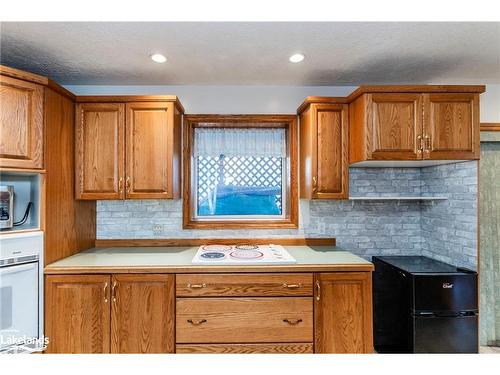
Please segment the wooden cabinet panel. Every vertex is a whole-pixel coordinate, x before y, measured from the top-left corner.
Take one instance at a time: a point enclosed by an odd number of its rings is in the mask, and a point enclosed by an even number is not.
[[[479,94],[449,93],[443,94],[424,94],[424,118],[425,122],[424,131],[425,146],[424,153],[424,159],[446,159],[450,160],[471,159],[479,159]]]
[[[256,343],[289,342],[312,342],[313,338],[312,304],[312,297],[265,297],[261,298],[178,298],[176,305],[176,343]]]
[[[175,308],[174,289],[174,275],[151,274],[145,275],[139,274],[137,275],[113,275],[112,280],[112,289],[111,352],[116,353],[174,353],[174,312]]]
[[[312,296],[312,290],[313,278],[312,274],[269,274],[179,274],[176,278],[176,297],[196,297],[200,296],[211,297],[220,296],[218,297],[270,296]]]
[[[313,343],[273,343],[271,344],[181,344],[176,346],[176,353],[187,354],[197,354],[201,353],[208,354],[301,354],[299,353],[309,354],[313,353]]]
[[[369,107],[369,117],[371,114],[371,132],[369,129],[369,140],[368,144],[371,149],[371,159],[410,160],[419,159],[422,157],[420,149],[420,141],[416,138],[422,134],[422,94],[417,94],[400,93],[396,94],[373,94],[367,95],[367,104]]]
[[[70,275],[54,276],[50,275],[45,277],[45,332],[50,341],[47,349],[47,353],[109,353],[110,349],[110,277],[106,275]]]
[[[369,353],[373,352],[371,276],[371,272],[338,272],[334,273],[315,274],[316,294],[314,311],[315,317],[315,352],[320,353]]]
[[[40,85],[0,75],[0,167],[20,168],[31,169],[43,169],[43,119],[44,87]]]
[[[347,160],[348,144],[348,109],[347,105],[312,105],[315,111],[317,131],[317,165],[316,196],[319,198],[347,198],[348,168]],[[315,183],[313,180],[313,190]]]
[[[126,118],[127,127],[126,138],[126,197],[134,199],[155,198],[173,198],[172,185],[172,164],[174,143],[173,138],[174,115],[173,103],[127,103],[126,108],[127,113]]]
[[[123,191],[124,161],[124,105],[115,103],[81,103],[76,106],[77,110],[76,117],[76,199],[119,199],[124,197]]]
[[[318,104],[312,103],[300,115],[300,197],[307,199],[340,199],[348,197],[348,106],[341,104]]]

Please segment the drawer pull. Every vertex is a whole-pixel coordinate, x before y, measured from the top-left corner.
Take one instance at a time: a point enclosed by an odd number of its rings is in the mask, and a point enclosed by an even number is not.
[[[302,287],[302,284],[301,283],[295,284],[291,284],[283,283],[283,287],[285,288],[292,289],[297,289]]]
[[[285,322],[291,325],[296,325],[302,322],[302,319],[297,319],[293,320],[292,318],[292,320],[288,319],[283,319],[283,322]]]
[[[207,285],[204,283],[202,284],[187,284],[188,289],[189,288],[196,289],[206,288]]]
[[[188,319],[187,322],[195,326],[197,326],[207,322],[207,320],[205,319],[194,321],[192,319]]]

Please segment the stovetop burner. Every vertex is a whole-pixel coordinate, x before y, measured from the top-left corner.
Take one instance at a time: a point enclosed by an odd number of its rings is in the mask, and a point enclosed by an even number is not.
[[[209,260],[216,259],[221,259],[225,257],[225,254],[220,252],[205,252],[200,255],[201,258]]]
[[[204,265],[235,265],[239,266],[246,265],[273,265],[294,264],[296,261],[283,246],[270,244],[268,245],[264,244],[258,245],[242,243],[244,244],[232,245],[212,244],[199,247],[193,258],[192,264]]]
[[[256,245],[246,244],[242,244],[240,245],[236,245],[235,248],[239,250],[257,250],[260,248]]]
[[[258,259],[263,257],[265,255],[261,252],[256,250],[238,250],[231,252],[230,255],[232,258],[239,259]]]

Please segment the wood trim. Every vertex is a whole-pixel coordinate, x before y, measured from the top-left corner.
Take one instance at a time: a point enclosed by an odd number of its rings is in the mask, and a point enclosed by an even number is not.
[[[0,75],[8,76],[9,77],[19,79],[30,82],[43,85],[48,87],[60,94],[74,101],[76,97],[75,95],[54,81],[44,76],[38,75],[2,65],[0,65]]]
[[[500,123],[480,123],[480,131],[500,131]]]
[[[47,170],[43,169],[26,169],[2,167],[1,169],[0,167],[0,173],[22,173],[23,175],[27,175],[32,174],[30,175],[39,174],[45,174]]]
[[[253,244],[267,244],[271,243],[279,245],[290,246],[336,246],[336,238],[246,238],[183,238],[181,239],[98,239],[94,242],[96,247],[183,247],[199,246],[209,244],[245,244],[250,242]]]
[[[75,101],[76,97],[73,93],[68,90],[54,81],[50,79],[48,79],[48,81],[47,86],[59,94],[64,96],[73,101]]]
[[[361,86],[350,94],[347,98],[347,102],[350,103],[360,96],[367,93],[482,93],[486,91],[486,85],[373,85],[371,86]]]
[[[48,78],[43,76],[27,72],[17,69],[5,66],[6,65],[0,65],[0,75],[8,76],[9,77],[19,79],[30,82],[44,85],[48,85]]]
[[[298,143],[297,116],[293,115],[189,115],[184,116],[183,163],[183,169],[184,173],[183,184],[183,229],[213,229],[217,228],[224,229],[238,229],[242,228],[249,229],[294,229],[298,228]],[[283,220],[262,220],[206,221],[193,220],[191,213],[191,160],[193,136],[193,129],[201,123],[206,123],[213,127],[221,127],[220,123],[244,127],[268,127],[266,123],[286,124],[287,129],[288,153],[290,172],[290,181],[288,194],[289,200],[288,217]]]
[[[92,95],[87,96],[76,96],[74,100],[78,103],[111,103],[116,102],[120,103],[135,102],[174,102],[176,107],[178,108],[181,113],[184,113],[184,108],[181,103],[178,97],[174,95],[121,95],[117,96],[113,95],[102,95],[98,96]]]
[[[314,103],[317,104],[347,104],[348,102],[346,97],[335,97],[315,96],[308,96],[301,104],[298,108],[297,110],[297,114],[299,115],[306,110],[310,105]]]
[[[261,273],[264,267],[260,265],[254,266],[222,266],[210,265],[204,266],[182,265],[180,266],[142,266],[138,267],[122,266],[90,266],[86,267],[82,266],[67,267],[47,266],[44,271],[44,275],[55,274],[107,274],[111,273],[116,274],[142,274],[153,273],[157,274],[162,273],[188,274],[209,273]],[[265,273],[286,273],[309,272],[321,273],[328,272],[355,272],[353,271],[366,272],[373,271],[374,267],[372,263],[365,263],[363,264],[307,264],[280,266],[265,266]]]

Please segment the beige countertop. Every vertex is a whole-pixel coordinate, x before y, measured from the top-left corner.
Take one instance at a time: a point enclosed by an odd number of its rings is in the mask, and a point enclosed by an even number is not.
[[[192,265],[192,259],[199,247],[114,247],[92,248],[50,264],[45,267],[45,274],[86,273],[188,273],[211,272],[317,272],[340,271],[369,271],[373,269],[372,263],[338,247],[330,246],[284,246],[297,261],[294,265],[244,265],[230,266],[208,265]]]

